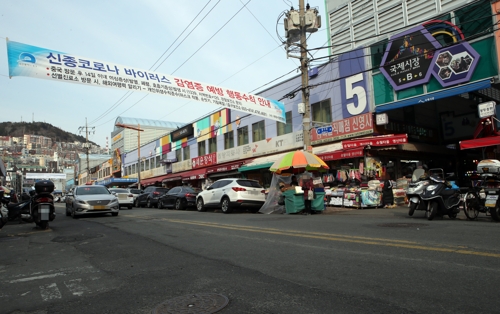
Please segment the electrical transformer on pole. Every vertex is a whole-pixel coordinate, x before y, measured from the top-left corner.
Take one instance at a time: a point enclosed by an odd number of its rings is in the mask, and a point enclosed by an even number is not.
[[[321,26],[321,19],[316,8],[310,8],[308,3],[304,8],[304,0],[299,0],[299,10],[294,10],[293,6],[287,13],[284,20],[284,24],[287,41],[286,44],[287,57],[298,58],[301,62],[301,67],[302,103],[299,104],[298,112],[302,114],[304,151],[312,151],[310,136],[311,123],[311,110],[309,100],[309,78],[308,73],[307,42],[306,34],[316,32]],[[300,54],[297,55],[293,54],[300,51]]]

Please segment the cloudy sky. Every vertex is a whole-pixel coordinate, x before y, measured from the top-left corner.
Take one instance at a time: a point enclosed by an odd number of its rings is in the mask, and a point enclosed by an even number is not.
[[[38,1],[20,1],[6,0],[0,8],[0,41],[14,41],[102,61],[168,74],[245,92],[257,93],[266,84],[293,70],[288,76],[281,78],[274,84],[300,72],[294,71],[299,65],[299,60],[287,59],[278,36],[284,37],[282,13],[293,5],[298,10],[298,1],[278,0],[194,0],[187,1],[151,0],[68,1],[64,0]],[[9,78],[6,47],[0,50],[0,99],[2,111],[0,121],[43,121],[54,125],[66,131],[78,134],[78,128],[85,125],[86,117],[90,127],[95,127],[95,133],[89,138],[100,145],[105,146],[117,116],[145,118],[188,123],[218,108],[208,104],[177,99],[171,97],[138,93],[128,94],[122,90],[86,86],[18,76]],[[322,18],[322,29],[308,38],[308,48],[325,47],[327,40],[325,25],[324,0],[318,0],[310,6],[317,7]],[[329,54],[326,48],[315,53],[315,58]]]

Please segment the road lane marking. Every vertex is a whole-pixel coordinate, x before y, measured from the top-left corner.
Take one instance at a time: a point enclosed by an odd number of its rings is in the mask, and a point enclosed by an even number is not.
[[[82,284],[81,283],[82,279],[71,279],[73,280],[65,281],[64,283],[68,289],[72,294],[78,296],[82,296],[86,291],[87,293],[90,291],[87,287]]]
[[[300,231],[286,231],[270,228],[250,227],[246,226],[204,222],[191,221],[163,218],[156,218],[156,220],[165,221],[173,223],[187,224],[215,228],[262,233],[307,238],[324,240],[342,242],[391,247],[403,248],[417,250],[459,254],[466,255],[471,255],[485,257],[500,258],[500,253],[485,252],[466,249],[462,246],[436,247],[438,246],[422,245],[421,243],[401,240],[386,239],[341,235],[325,233],[306,232]],[[150,219],[152,216],[131,216],[139,219],[143,218]]]
[[[47,301],[55,299],[59,299],[63,298],[58,288],[56,283],[51,283],[53,284],[49,284],[41,286],[40,287],[40,293],[43,300],[43,301]]]
[[[65,276],[66,274],[62,272],[58,273],[51,274],[31,277],[30,277],[19,279],[9,281],[9,283],[27,282],[28,281],[36,280],[48,278],[51,278],[59,276]]]

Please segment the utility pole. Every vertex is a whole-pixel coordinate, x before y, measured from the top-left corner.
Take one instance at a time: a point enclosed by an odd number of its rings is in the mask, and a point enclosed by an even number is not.
[[[86,158],[87,176],[87,182],[91,182],[89,181],[90,175],[90,169],[89,156],[90,146],[88,139],[89,132],[89,128],[87,122],[87,118],[85,118],[85,126],[83,126],[79,127],[80,134],[83,130],[85,130],[86,142],[84,145],[84,146],[86,150]],[[95,135],[95,127],[91,127],[91,132],[94,132]]]
[[[300,59],[301,79],[302,102],[299,106],[299,111],[303,116],[302,125],[303,123],[303,131],[304,151],[312,151],[310,136],[311,122],[311,110],[309,98],[310,94],[309,85],[309,76],[308,67],[309,61],[307,57],[307,32],[311,33],[316,32],[321,25],[321,19],[316,9],[311,9],[309,5],[304,6],[304,0],[299,0],[299,10],[298,12],[292,8],[287,13],[284,21],[284,25],[287,39],[286,43],[287,57],[297,58]],[[299,51],[300,49],[300,55],[293,55]]]

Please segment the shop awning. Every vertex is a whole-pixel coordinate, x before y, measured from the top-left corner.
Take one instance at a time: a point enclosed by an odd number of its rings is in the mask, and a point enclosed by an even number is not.
[[[461,150],[466,149],[471,149],[485,147],[491,146],[500,145],[500,136],[491,136],[493,137],[488,137],[475,139],[460,141],[460,148]]]
[[[398,145],[408,143],[408,138],[407,134],[392,134],[388,135],[384,135],[368,137],[342,141],[343,149],[352,149],[356,148],[369,146],[374,147],[381,147]]]
[[[207,168],[200,168],[202,169],[197,169],[181,173],[179,173],[181,176],[183,181],[193,180],[204,179],[206,178],[206,174]]]
[[[141,179],[141,185],[144,186],[152,185],[156,183],[161,183],[165,176],[163,175],[164,176],[159,176],[145,179]]]
[[[207,168],[206,173],[209,175],[213,175],[214,173],[225,172],[232,172],[236,170],[246,162],[244,161],[236,161],[238,162],[234,162],[222,164],[210,167]]]
[[[238,169],[239,172],[255,170],[262,169],[269,169],[273,164],[276,161],[281,157],[288,153],[287,151],[286,153],[284,153],[273,155],[262,157],[256,158],[250,162],[242,166]]]
[[[178,181],[182,180],[180,173],[173,173],[166,175],[162,181],[162,183],[169,182]]]
[[[413,105],[416,105],[454,96],[474,91],[491,87],[491,83],[490,78],[486,80],[480,81],[456,87],[446,89],[431,93],[429,93],[399,101],[382,105],[376,106],[374,111],[377,113],[385,112],[391,110]]]
[[[364,147],[359,148],[335,151],[323,154],[318,154],[317,156],[321,158],[324,161],[338,160],[352,158],[363,157],[364,155]]]

